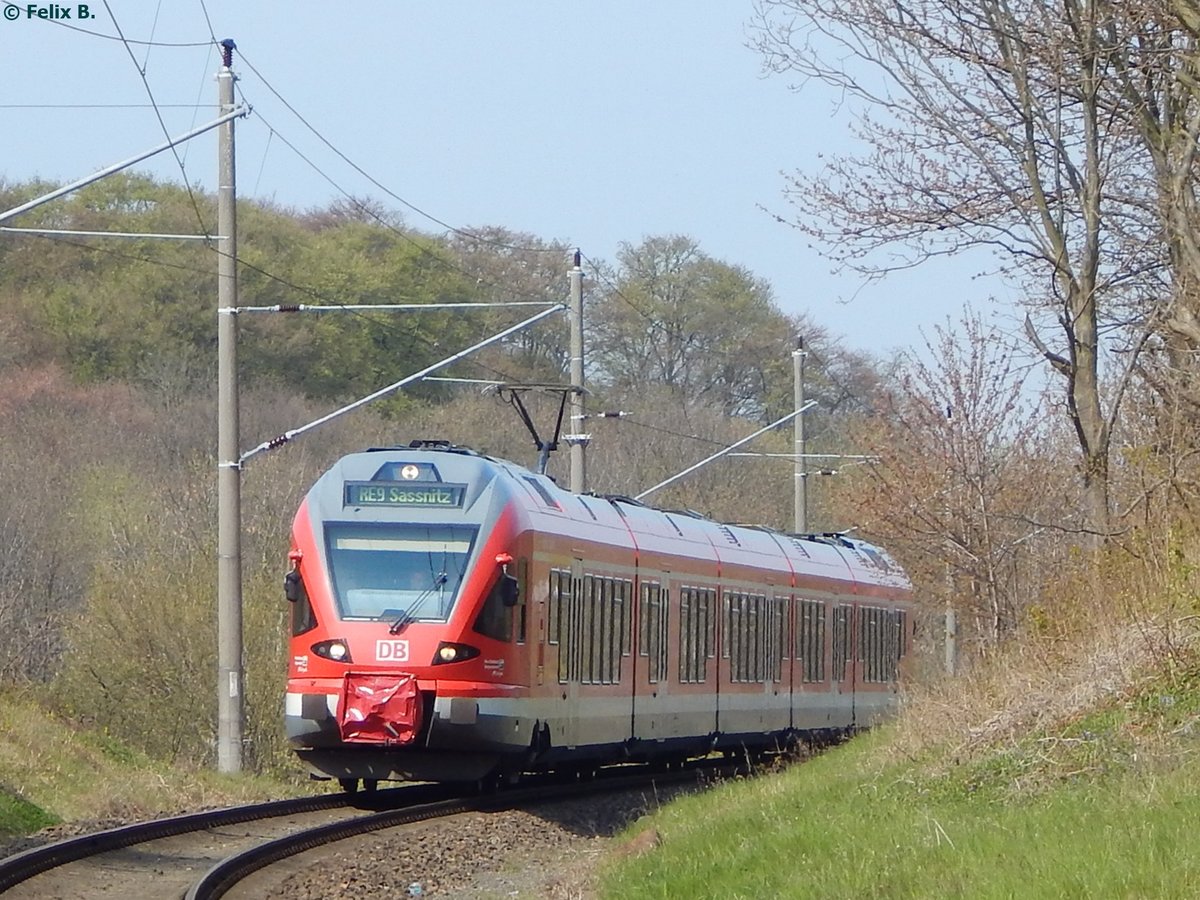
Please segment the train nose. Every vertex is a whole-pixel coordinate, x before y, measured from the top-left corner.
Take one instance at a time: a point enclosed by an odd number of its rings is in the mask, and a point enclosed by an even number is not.
[[[342,701],[340,705],[339,724],[342,740],[346,742],[377,744],[410,744],[421,729],[422,706],[415,676],[403,673],[380,675],[372,674],[346,673],[344,681]]]

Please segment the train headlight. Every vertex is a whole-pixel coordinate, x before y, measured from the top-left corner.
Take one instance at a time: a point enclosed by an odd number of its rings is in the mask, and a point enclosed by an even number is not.
[[[479,649],[465,644],[449,642],[441,642],[438,646],[431,665],[445,664],[459,662],[478,656],[481,653]]]
[[[311,649],[316,655],[336,662],[347,663],[352,662],[351,656],[347,642],[342,639],[332,639],[313,644]]]

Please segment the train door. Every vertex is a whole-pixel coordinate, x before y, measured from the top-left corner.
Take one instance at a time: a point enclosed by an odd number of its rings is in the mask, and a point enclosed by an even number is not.
[[[764,667],[767,684],[767,698],[764,725],[767,731],[780,731],[790,726],[790,675],[786,662],[789,634],[788,630],[790,597],[774,593],[775,587],[769,587],[766,612]]]
[[[565,651],[566,661],[560,660],[560,681],[565,680],[566,723],[565,740],[567,748],[576,748],[580,739],[581,703],[580,690],[583,650],[583,614],[585,589],[590,592],[592,578],[583,576],[583,560],[574,559],[571,568],[571,590],[566,612],[566,630],[568,637],[565,648],[560,646],[560,655]]]
[[[794,637],[791,643],[793,668],[792,697],[792,726],[802,731],[812,731],[831,727],[836,708],[838,678],[832,674],[830,628],[832,609],[825,600],[797,594],[794,599]]]
[[[855,604],[835,603],[833,609],[831,659],[834,696],[830,699],[834,702],[833,721],[834,727],[847,727],[853,725],[855,720],[855,692],[857,680],[857,664],[854,651],[854,637],[856,622]]]
[[[640,572],[634,600],[636,621],[633,661],[633,682],[632,731],[634,739],[640,741],[661,741],[670,736],[667,728],[666,715],[670,701],[668,689],[669,620],[670,598],[669,572]]]

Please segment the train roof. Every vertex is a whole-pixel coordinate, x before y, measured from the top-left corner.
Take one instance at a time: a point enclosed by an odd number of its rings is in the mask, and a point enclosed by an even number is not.
[[[790,534],[759,525],[736,525],[717,522],[693,511],[660,509],[620,495],[576,494],[562,488],[551,478],[504,459],[488,456],[446,441],[419,440],[406,446],[377,447],[341,458],[312,489],[309,500],[323,492],[329,507],[334,496],[343,497],[341,483],[365,483],[408,467],[414,484],[438,481],[463,486],[463,507],[468,510],[483,496],[495,497],[496,490],[486,490],[497,481],[531,527],[542,532],[591,537],[599,541],[627,544],[631,534],[639,551],[670,557],[713,557],[726,577],[737,577],[737,570],[782,569],[781,557],[793,573],[903,592],[912,588],[902,568],[880,547],[840,534]]]

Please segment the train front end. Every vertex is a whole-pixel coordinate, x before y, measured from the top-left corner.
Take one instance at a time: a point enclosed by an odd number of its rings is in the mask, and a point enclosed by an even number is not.
[[[316,776],[338,778],[346,787],[383,780],[476,780],[519,760],[529,749],[535,725],[520,714],[528,681],[522,642],[514,641],[517,618],[524,625],[517,559],[522,557],[520,517],[502,468],[483,457],[455,450],[414,447],[363,452],[343,458],[312,486],[294,520],[290,570],[284,582],[293,618],[284,724],[292,747]]]

